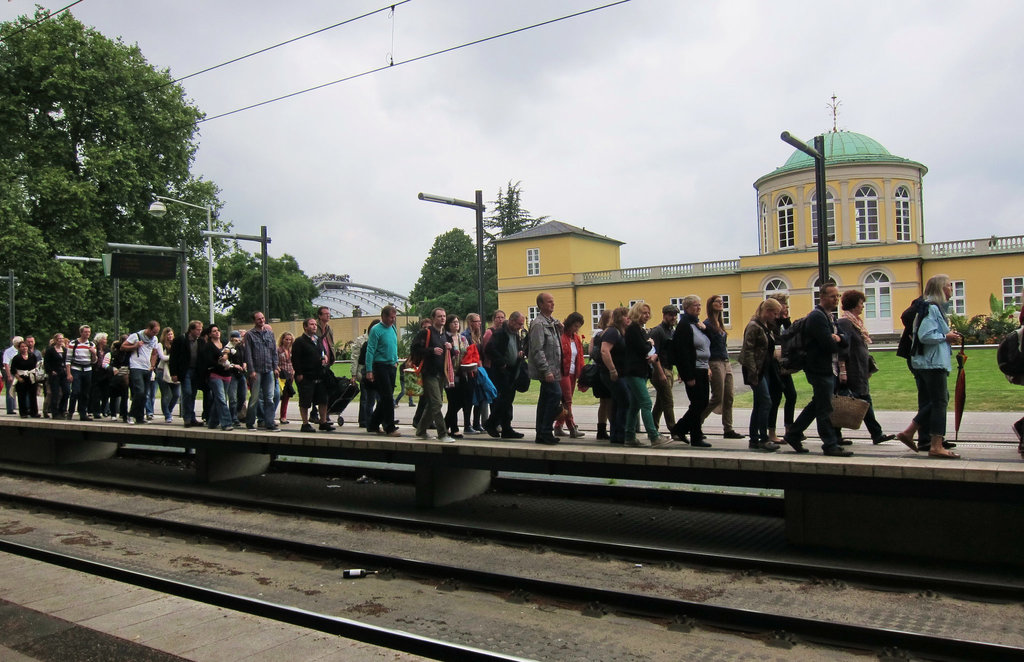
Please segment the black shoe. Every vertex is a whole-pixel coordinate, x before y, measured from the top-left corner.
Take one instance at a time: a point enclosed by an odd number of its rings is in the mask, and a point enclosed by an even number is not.
[[[853,451],[846,450],[838,446],[831,446],[823,448],[823,453],[825,456],[838,457],[850,457],[853,455]]]
[[[734,430],[730,430],[723,433],[723,438],[730,439],[740,439],[745,438],[745,435],[739,433]]]
[[[609,440],[610,438],[606,430],[598,430],[597,434],[595,438],[597,440]]]
[[[493,438],[500,438],[501,434],[496,427],[490,426],[485,426],[485,430],[488,435]]]
[[[710,443],[704,440],[703,435],[701,439],[692,438],[690,443],[691,447],[708,448],[712,446]]]
[[[872,443],[877,445],[878,444],[895,439],[895,434],[883,434],[872,438]]]
[[[524,438],[524,434],[511,429],[503,432],[499,436],[504,439],[519,439]]]
[[[303,423],[300,428],[300,432],[307,433],[314,433],[316,432],[315,428],[311,425],[307,423]]]
[[[540,437],[536,438],[535,443],[539,444],[550,445],[555,445],[559,444],[558,439],[553,436],[548,436]]]
[[[788,445],[792,447],[795,452],[799,454],[804,454],[810,452],[807,448],[802,445],[801,440],[787,435],[784,438],[784,440]]]
[[[328,421],[329,422],[323,422],[319,424],[318,429],[322,431],[333,431],[335,428],[334,424]]]
[[[852,440],[847,438],[841,438],[839,442],[839,445],[844,446],[848,446],[853,444]]]

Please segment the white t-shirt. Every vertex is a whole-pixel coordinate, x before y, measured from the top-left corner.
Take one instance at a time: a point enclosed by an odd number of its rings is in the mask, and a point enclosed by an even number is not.
[[[133,369],[150,370],[152,354],[158,343],[158,339],[156,335],[150,337],[143,332],[131,334],[127,339],[127,343],[132,344],[139,342],[143,343],[133,351],[129,360],[129,368]]]

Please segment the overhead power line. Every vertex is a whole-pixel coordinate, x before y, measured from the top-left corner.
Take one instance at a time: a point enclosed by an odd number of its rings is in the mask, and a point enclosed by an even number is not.
[[[55,16],[84,1],[85,0],[77,0],[56,11],[50,13],[40,19],[22,27],[0,38],[1,42],[11,37],[29,29]]]
[[[207,122],[298,96],[376,73],[399,66],[419,61],[490,41],[577,17],[626,3],[632,0],[619,0],[604,5],[505,32],[400,61],[311,87],[198,120],[197,123]]]

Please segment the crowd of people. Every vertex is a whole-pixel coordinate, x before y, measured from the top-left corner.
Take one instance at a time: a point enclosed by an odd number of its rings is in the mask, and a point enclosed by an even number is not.
[[[805,431],[814,423],[825,455],[848,458],[850,442],[832,422],[833,398],[839,392],[868,403],[863,420],[874,444],[894,439],[936,458],[958,459],[945,435],[951,348],[961,337],[949,327],[947,310],[952,284],[946,275],[932,277],[904,317],[907,364],[918,386],[918,413],[904,431],[887,435],[874,415],[869,379],[878,368],[869,351],[872,339],[862,317],[866,295],[827,284],[818,291],[818,303],[801,322],[802,370],[812,392],[811,401],[796,415],[796,387],[780,351],[784,334],[795,332],[786,293],[768,295],[744,328],[739,359],[743,382],[753,390],[753,404],[746,436],[735,429],[733,417],[733,376],[721,296],[710,296],[704,320],[702,298],[693,294],[661,309],[662,319],[649,330],[652,308],[645,302],[603,311],[587,357],[581,335],[584,317],[573,311],[562,322],[554,316],[555,300],[549,292],[537,295],[537,315],[525,333],[523,313],[496,311],[487,330],[476,312],[467,315],[464,330],[460,318],[436,307],[412,340],[408,359],[400,365],[396,308],[387,305],[371,325],[352,372],[362,387],[358,425],[377,435],[401,436],[395,411],[397,383],[415,383],[420,401],[412,422],[417,438],[450,442],[476,433],[507,440],[526,436],[511,426],[515,393],[528,391],[531,379],[539,383],[533,440],[539,444],[558,444],[560,437],[584,437],[573,416],[573,393],[589,387],[599,402],[596,438],[613,444],[662,447],[677,441],[695,447],[711,447],[702,425],[713,412],[721,416],[724,439],[747,439],[751,450],[771,452],[785,444],[804,454]],[[287,422],[288,403],[297,393],[303,433],[335,429],[328,417],[328,387],[335,358],[329,310],[321,306],[316,317],[307,319],[298,338],[287,332],[275,337],[262,312],[254,312],[252,329],[233,331],[225,342],[218,325],[193,321],[181,336],[155,322],[112,343],[83,324],[74,341],[56,333],[41,353],[32,337],[15,337],[2,358],[9,414],[18,411],[22,417],[49,417],[86,420],[109,418],[139,425],[153,419],[156,389],[160,390],[160,413],[169,423],[176,404],[185,427],[204,424],[210,428],[278,431]],[[672,386],[678,379],[689,398],[686,411],[676,419]],[[204,393],[202,415],[196,415],[196,393]],[[780,404],[783,408],[782,428],[777,423]],[[43,393],[42,414],[36,402]]]

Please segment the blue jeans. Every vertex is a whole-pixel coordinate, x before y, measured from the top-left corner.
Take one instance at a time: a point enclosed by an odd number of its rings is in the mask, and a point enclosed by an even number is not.
[[[948,391],[948,372],[942,369],[919,369],[914,372],[919,391],[919,397],[923,395],[924,405],[919,410],[914,419],[920,429],[926,429],[930,435],[935,436],[946,437],[946,419],[949,396]]]
[[[179,412],[182,418],[185,423],[190,423],[196,420],[195,410],[196,390],[196,375],[194,369],[188,369],[185,373],[179,376],[179,382],[181,394]]]
[[[173,409],[178,402],[180,395],[180,384],[166,382],[163,378],[166,368],[157,371],[157,381],[159,385],[161,400],[161,412],[167,422],[171,422]]]
[[[257,410],[259,410],[259,416],[267,428],[273,427],[275,423],[274,390],[275,376],[273,370],[265,372],[257,372],[254,380],[251,386],[251,390],[255,397],[251,396],[246,419],[247,427],[254,427],[257,419]]]
[[[6,393],[6,408],[8,414],[15,414],[16,397],[12,393],[13,380],[7,382],[5,387]]]
[[[751,413],[749,433],[751,444],[767,442],[769,440],[767,430],[773,401],[769,384],[769,376],[767,368],[759,383],[752,388],[753,396],[753,407]]]
[[[77,404],[79,415],[83,421],[88,414],[89,401],[92,381],[92,371],[79,370],[71,369],[72,382],[68,413],[73,413]]]
[[[812,400],[801,412],[787,433],[787,437],[791,435],[797,436],[809,427],[811,421],[816,420],[818,434],[823,444],[823,449],[837,448],[839,444],[839,437],[830,419],[833,410],[832,403],[832,398],[835,392],[836,378],[833,374],[814,374],[804,372],[813,393]]]
[[[232,416],[228,406],[228,393],[232,385],[232,380],[223,380],[210,377],[208,392],[212,397],[213,402],[211,409],[207,411],[207,426],[211,429],[215,428],[219,425],[224,430],[230,429],[232,425]]]
[[[559,378],[549,382],[542,379],[540,383],[540,390],[536,412],[536,435],[538,439],[547,439],[554,438],[553,429],[554,422],[561,408],[562,398],[562,391]]]
[[[145,420],[145,413],[146,401],[148,397],[148,387],[150,383],[150,370],[144,369],[130,368],[129,377],[129,383],[131,394],[131,402],[130,417],[134,418],[136,422]]]

